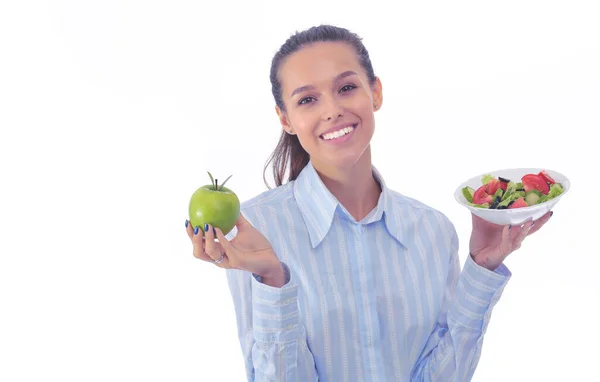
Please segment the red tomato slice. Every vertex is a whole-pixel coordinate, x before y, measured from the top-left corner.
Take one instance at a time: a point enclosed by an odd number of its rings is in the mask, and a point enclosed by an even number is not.
[[[550,188],[548,184],[544,178],[539,175],[531,174],[524,175],[521,180],[523,184],[525,192],[532,190],[537,190],[543,194],[548,195]]]
[[[493,198],[492,195],[487,194],[486,191],[486,187],[487,186],[483,185],[477,189],[474,193],[473,198],[473,203],[476,204],[482,204],[487,203],[491,204],[493,202]]]
[[[544,170],[537,174],[542,177],[547,183],[551,184],[555,184],[557,182]]]
[[[508,184],[499,180],[495,179],[492,179],[486,186],[486,191],[488,194],[493,196],[500,187],[505,192],[507,189]]]
[[[529,206],[522,196],[521,197],[512,203],[508,208],[511,209],[517,208],[528,207]]]

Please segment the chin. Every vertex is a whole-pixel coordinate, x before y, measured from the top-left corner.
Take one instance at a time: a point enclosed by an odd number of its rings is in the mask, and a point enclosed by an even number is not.
[[[337,168],[343,169],[347,169],[352,168],[364,158],[366,148],[361,150],[357,148],[352,149],[354,150],[349,150],[342,152],[334,153],[334,155],[329,155],[326,162],[333,166]]]
[[[365,154],[368,150],[370,146],[370,138],[372,137],[373,133],[372,129],[364,130],[363,126],[359,126],[352,140],[338,145],[323,144],[323,142],[320,142],[314,147],[318,149],[319,153],[311,156],[315,160],[324,165],[342,169],[354,167],[363,158],[365,158]]]

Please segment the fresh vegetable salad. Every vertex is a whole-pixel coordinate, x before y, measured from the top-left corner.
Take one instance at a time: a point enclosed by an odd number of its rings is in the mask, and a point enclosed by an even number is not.
[[[484,175],[481,180],[482,185],[475,190],[468,186],[463,188],[462,192],[468,203],[471,206],[488,209],[508,209],[521,208],[543,203],[555,198],[563,193],[564,189],[562,185],[558,183],[545,171],[542,171],[537,174],[530,173],[523,176],[519,182],[513,182],[512,180],[500,177],[496,178],[488,174]]]

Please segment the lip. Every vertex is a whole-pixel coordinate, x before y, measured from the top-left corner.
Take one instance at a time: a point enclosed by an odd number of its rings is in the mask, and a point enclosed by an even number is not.
[[[358,125],[358,123],[349,123],[351,122],[347,123],[339,124],[327,130],[320,134],[320,137],[323,137],[323,135],[340,130],[347,127],[353,127]]]

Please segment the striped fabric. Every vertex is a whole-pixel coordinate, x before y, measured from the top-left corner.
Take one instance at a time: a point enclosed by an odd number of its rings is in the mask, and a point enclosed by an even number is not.
[[[237,318],[237,328],[244,357],[248,381],[342,382],[347,381],[383,382],[392,381],[470,381],[480,358],[483,337],[492,311],[511,275],[504,264],[492,272],[474,263],[469,255],[461,272],[458,254],[458,239],[454,226],[442,213],[387,188],[380,173],[373,166],[373,175],[383,188],[377,207],[358,223],[326,188],[310,162],[296,180],[262,194],[242,204],[242,212],[249,222],[268,238],[285,269],[287,283],[279,289],[261,283],[260,277],[241,270],[226,270]]]

